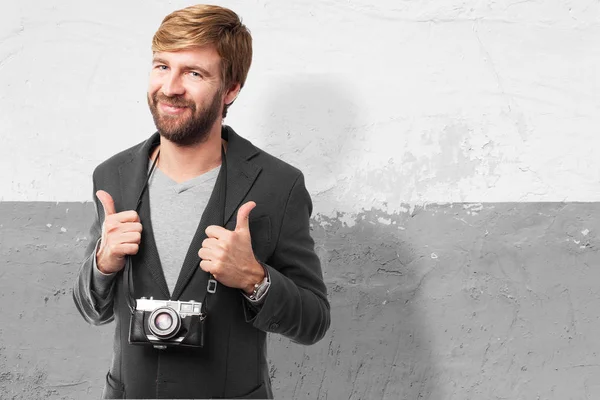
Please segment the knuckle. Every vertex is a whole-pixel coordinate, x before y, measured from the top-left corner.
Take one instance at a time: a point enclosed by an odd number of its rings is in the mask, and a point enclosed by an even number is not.
[[[107,243],[106,247],[107,253],[111,256],[113,256],[116,252],[116,250],[114,244],[110,243]]]

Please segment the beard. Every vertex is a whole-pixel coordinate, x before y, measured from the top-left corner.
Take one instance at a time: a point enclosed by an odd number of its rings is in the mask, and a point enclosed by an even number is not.
[[[160,135],[166,139],[180,146],[189,146],[200,143],[207,140],[211,129],[218,118],[222,115],[221,104],[221,91],[218,91],[211,100],[210,104],[198,110],[195,103],[186,99],[182,96],[177,96],[169,97],[156,91],[153,95],[148,94],[148,104],[156,127]],[[161,113],[158,109],[159,102],[178,107],[186,107],[186,109],[182,114],[172,115]],[[188,115],[188,109],[191,115]]]

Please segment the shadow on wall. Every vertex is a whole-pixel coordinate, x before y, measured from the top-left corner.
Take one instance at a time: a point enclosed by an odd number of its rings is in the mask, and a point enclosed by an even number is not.
[[[364,132],[358,132],[360,107],[351,92],[347,89],[348,85],[334,77],[322,75],[302,75],[296,76],[293,81],[274,78],[269,81],[272,91],[267,95],[262,107],[263,121],[259,128],[263,136],[259,147],[301,169],[305,176],[307,186],[318,209],[319,195],[335,187],[338,183],[338,179],[344,179],[356,164],[356,157],[361,156],[357,150],[364,137]]]
[[[443,398],[443,394],[436,391],[438,374],[431,355],[432,351],[425,318],[418,301],[425,276],[433,268],[429,254],[422,253],[420,244],[413,244],[404,224],[412,215],[387,215],[371,210],[355,215],[328,203],[326,208],[336,210],[334,217],[313,213],[312,232],[322,264],[330,301],[332,322],[329,332],[321,342],[309,347],[298,345],[279,335],[269,335],[269,353],[274,391],[277,398],[416,399]],[[265,123],[262,128],[266,136],[264,148],[301,169],[306,177],[307,186],[318,209],[321,194],[336,186],[339,180],[352,176],[365,132],[361,128],[359,101],[348,90],[349,85],[327,76],[301,76],[292,81],[273,82],[273,91],[267,100]]]

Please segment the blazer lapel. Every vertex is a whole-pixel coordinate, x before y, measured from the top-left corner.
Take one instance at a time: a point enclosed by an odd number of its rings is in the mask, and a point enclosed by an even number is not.
[[[160,137],[158,133],[154,133],[142,146],[137,152],[132,153],[132,157],[129,163],[121,164],[119,168],[121,191],[123,210],[135,210],[137,203],[138,197],[147,180],[149,157],[150,153],[154,147],[160,143]],[[140,250],[135,257],[139,261],[133,265],[133,268],[146,267],[160,289],[165,298],[169,298],[169,292],[160,261],[153,234],[149,204],[149,195],[147,189],[143,196],[138,214],[143,226]]]
[[[247,140],[239,136],[229,126],[224,126],[222,133],[223,138],[228,141],[227,164],[228,168],[227,183],[227,189],[225,213],[225,222],[229,221],[233,214],[238,208],[260,173],[262,168],[252,162],[251,158],[257,154],[259,150]]]
[[[225,225],[229,220],[234,212],[238,208],[261,171],[260,167],[248,160],[259,152],[251,143],[240,137],[229,127],[223,125],[222,136],[228,142],[226,160],[227,168],[225,202]],[[210,198],[188,250],[171,299],[176,301],[193,275],[199,268],[200,259],[198,253],[203,241],[207,237],[205,233],[206,228],[211,225],[222,225],[220,208],[223,204],[221,198],[221,183],[224,175],[220,172]],[[200,277],[203,288],[208,282],[208,274],[201,271]]]

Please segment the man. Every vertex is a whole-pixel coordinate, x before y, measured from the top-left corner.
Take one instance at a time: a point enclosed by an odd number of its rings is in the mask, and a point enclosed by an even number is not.
[[[233,11],[221,7],[197,5],[167,15],[152,40],[153,59],[147,100],[158,131],[147,140],[116,155],[99,165],[93,173],[96,212],[86,258],[78,275],[73,294],[76,306],[88,323],[99,325],[115,321],[114,352],[103,394],[104,398],[273,398],[266,356],[266,332],[279,333],[301,344],[313,344],[322,338],[330,325],[329,305],[319,261],[308,229],[312,205],[300,171],[258,149],[221,122],[245,82],[252,58],[251,35]],[[138,308],[142,299],[204,302],[204,338],[201,346],[139,344],[131,338],[130,329],[148,333],[149,322],[139,325],[128,304],[130,286]],[[156,318],[158,329],[171,326],[173,314]]]

